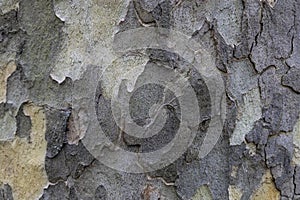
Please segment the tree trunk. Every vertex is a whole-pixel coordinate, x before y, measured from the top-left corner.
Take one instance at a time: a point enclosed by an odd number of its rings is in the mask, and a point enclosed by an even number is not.
[[[3,0],[0,5],[0,199],[107,199],[112,200],[135,199],[153,199],[231,200],[300,199],[300,2],[296,0],[185,0],[77,0],[69,1]]]

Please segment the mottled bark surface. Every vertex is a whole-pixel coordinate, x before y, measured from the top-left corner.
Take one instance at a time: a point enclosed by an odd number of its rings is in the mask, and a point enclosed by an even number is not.
[[[233,200],[300,199],[300,0],[123,0],[42,0],[1,0],[0,5],[0,200],[15,199],[117,199],[154,199]],[[193,142],[182,155],[168,166],[144,173],[130,173],[110,168],[94,155],[83,141],[90,129],[85,122],[91,119],[86,108],[89,101],[81,97],[92,92],[97,121],[108,138],[126,151],[140,154],[154,151],[163,147],[171,141],[179,130],[183,107],[172,90],[165,90],[158,85],[150,84],[136,90],[130,98],[130,114],[134,122],[140,126],[147,126],[151,120],[153,105],[163,104],[167,119],[159,134],[146,138],[138,138],[128,134],[113,119],[111,104],[113,100],[113,88],[127,66],[144,66],[143,70],[129,77],[128,81],[138,82],[148,74],[161,70],[163,66],[168,66],[165,72],[171,70],[185,74],[197,97],[201,121]],[[213,63],[211,73],[218,72],[221,76],[220,80],[224,85],[227,111],[222,132],[212,150],[204,157],[200,156],[205,134],[212,122],[213,104],[208,87],[201,73],[197,72],[183,56],[166,50],[152,48],[144,49],[142,57],[135,51],[119,60],[114,48],[114,37],[119,33],[139,28],[153,27],[176,30],[201,44],[207,54],[211,55]],[[106,76],[101,76],[99,83],[94,83],[93,77],[105,70]],[[201,64],[206,65],[211,61],[205,56]],[[118,160],[121,166],[131,160]],[[172,103],[164,103],[171,99]]]

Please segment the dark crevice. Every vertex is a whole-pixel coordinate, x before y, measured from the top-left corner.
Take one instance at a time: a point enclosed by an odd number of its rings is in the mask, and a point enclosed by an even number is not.
[[[259,18],[259,32],[256,34],[255,39],[255,44],[257,47],[258,41],[259,36],[261,36],[263,31],[263,25],[264,11],[264,7],[265,3],[263,2],[260,3]]]
[[[296,177],[296,172],[297,166],[295,166],[294,169],[293,178],[294,190],[293,194],[294,192],[293,197],[296,195],[296,184],[297,186],[295,175]]]
[[[16,117],[17,125],[16,136],[20,137],[21,138],[28,138],[26,139],[30,142],[31,137],[30,139],[31,128],[32,126],[30,117],[25,115],[23,110],[24,106],[27,103],[23,103],[20,107]]]

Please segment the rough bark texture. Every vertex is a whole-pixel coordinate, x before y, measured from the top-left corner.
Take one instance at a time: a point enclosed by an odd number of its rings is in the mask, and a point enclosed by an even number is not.
[[[152,199],[192,199],[219,200],[300,199],[300,0],[123,0],[25,0],[1,0],[0,5],[0,199],[85,199]],[[84,85],[88,85],[90,80],[84,78],[88,68],[102,69],[109,65],[113,56],[113,38],[116,33],[140,27],[160,27],[179,31],[204,45],[207,52],[213,56],[217,70],[221,73],[226,90],[227,114],[222,133],[217,143],[206,157],[200,159],[197,144],[203,141],[201,134],[204,134],[209,123],[210,105],[207,88],[197,73],[189,71],[189,80],[195,90],[204,117],[197,136],[185,153],[172,164],[156,171],[136,174],[118,171],[106,166],[92,155],[81,140],[85,137],[85,127],[78,127],[78,121],[85,117],[85,111],[75,113],[73,99]],[[169,117],[160,137],[152,137],[148,140],[138,139],[122,133],[121,142],[118,135],[120,131],[115,123],[111,121],[109,89],[96,92],[96,88],[89,88],[99,95],[96,99],[96,110],[101,124],[112,141],[118,141],[123,149],[133,152],[148,152],[165,145],[177,130],[178,118],[181,114],[172,108],[179,106],[177,101],[166,109]],[[146,88],[132,97],[132,117],[138,125],[148,124],[146,120],[151,106],[162,96],[163,91],[158,87]],[[162,63],[174,68],[185,62],[180,56],[163,50],[147,49],[147,63]],[[113,78],[102,81],[104,85],[115,84]],[[113,69],[118,72],[118,63],[114,63]],[[173,98],[174,93],[170,92],[166,94]]]

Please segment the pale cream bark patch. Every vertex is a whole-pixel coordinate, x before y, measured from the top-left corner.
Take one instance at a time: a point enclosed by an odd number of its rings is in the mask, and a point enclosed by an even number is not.
[[[0,66],[0,103],[5,102],[6,102],[6,96],[7,84],[7,80],[16,69],[16,65],[14,61],[11,61],[2,66]]]
[[[0,183],[8,183],[12,187],[14,199],[18,200],[37,199],[42,193],[44,187],[48,184],[47,176],[45,171],[44,164],[47,143],[45,139],[45,133],[46,127],[44,110],[40,107],[30,104],[26,104],[24,107],[24,114],[30,117],[32,123],[31,134],[31,140],[30,144],[26,138],[16,138],[11,142],[5,141],[7,142],[0,143]]]
[[[268,169],[262,178],[260,187],[253,193],[250,199],[253,200],[267,200],[265,199],[274,200],[279,200],[280,198],[280,192],[276,189],[274,181],[270,171]]]

